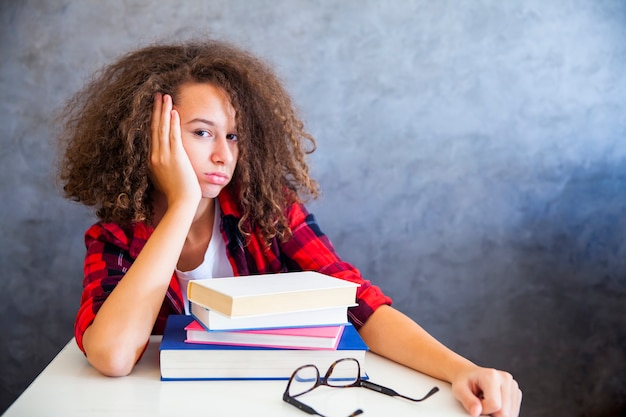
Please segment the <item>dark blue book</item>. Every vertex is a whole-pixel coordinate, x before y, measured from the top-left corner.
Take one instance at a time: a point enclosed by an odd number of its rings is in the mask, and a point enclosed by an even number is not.
[[[314,350],[290,349],[190,343],[186,343],[186,326],[193,320],[193,316],[173,315],[168,318],[160,346],[160,367],[162,380],[225,380],[240,379],[277,380],[288,379],[296,368],[308,364],[316,365],[323,376],[332,362],[342,358],[349,357],[357,359],[361,365],[361,373],[365,378],[365,353],[368,348],[356,330],[352,325],[346,325],[336,350]]]

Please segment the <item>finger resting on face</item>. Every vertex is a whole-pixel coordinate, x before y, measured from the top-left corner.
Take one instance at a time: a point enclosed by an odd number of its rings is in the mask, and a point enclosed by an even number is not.
[[[152,117],[151,124],[151,152],[158,152],[158,142],[159,130],[162,108],[162,95],[159,93],[157,93],[154,98]]]
[[[170,145],[175,148],[180,143],[182,144],[181,136],[180,117],[176,110],[171,110],[170,113],[171,120],[170,123]]]
[[[159,124],[159,130],[158,139],[161,145],[163,145],[165,150],[169,148],[168,144],[170,140],[170,123],[172,106],[171,97],[168,95],[163,95],[163,103],[161,109]]]

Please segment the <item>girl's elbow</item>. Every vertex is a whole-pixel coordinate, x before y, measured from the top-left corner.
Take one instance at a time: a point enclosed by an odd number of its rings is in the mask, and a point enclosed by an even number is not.
[[[129,375],[133,369],[136,362],[135,355],[131,354],[120,349],[111,349],[95,352],[87,353],[87,359],[93,367],[105,376],[114,377],[121,377]]]

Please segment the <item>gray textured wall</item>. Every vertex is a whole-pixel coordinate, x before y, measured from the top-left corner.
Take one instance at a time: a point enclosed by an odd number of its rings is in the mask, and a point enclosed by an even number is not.
[[[93,219],[88,211],[63,200],[53,180],[54,132],[49,125],[60,105],[82,84],[89,73],[128,49],[157,40],[209,35],[234,41],[271,61],[283,76],[320,148],[310,161],[325,192],[322,199],[310,205],[341,254],[393,297],[396,304],[449,346],[481,364],[508,369],[516,375],[525,393],[524,416],[626,416],[626,199],[626,3],[622,0],[429,1],[319,0],[124,1],[2,0],[0,4],[0,219],[0,307],[0,411],[4,410],[72,336],[73,319],[79,301],[83,254],[82,233]]]

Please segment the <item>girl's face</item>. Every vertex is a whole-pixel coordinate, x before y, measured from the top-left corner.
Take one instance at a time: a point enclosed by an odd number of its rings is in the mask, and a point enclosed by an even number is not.
[[[226,93],[222,90],[208,83],[187,83],[179,87],[174,106],[180,115],[182,143],[194,169],[201,188],[203,198],[215,198],[226,185],[231,181],[237,164],[238,154],[237,131],[235,121],[235,112]]]

